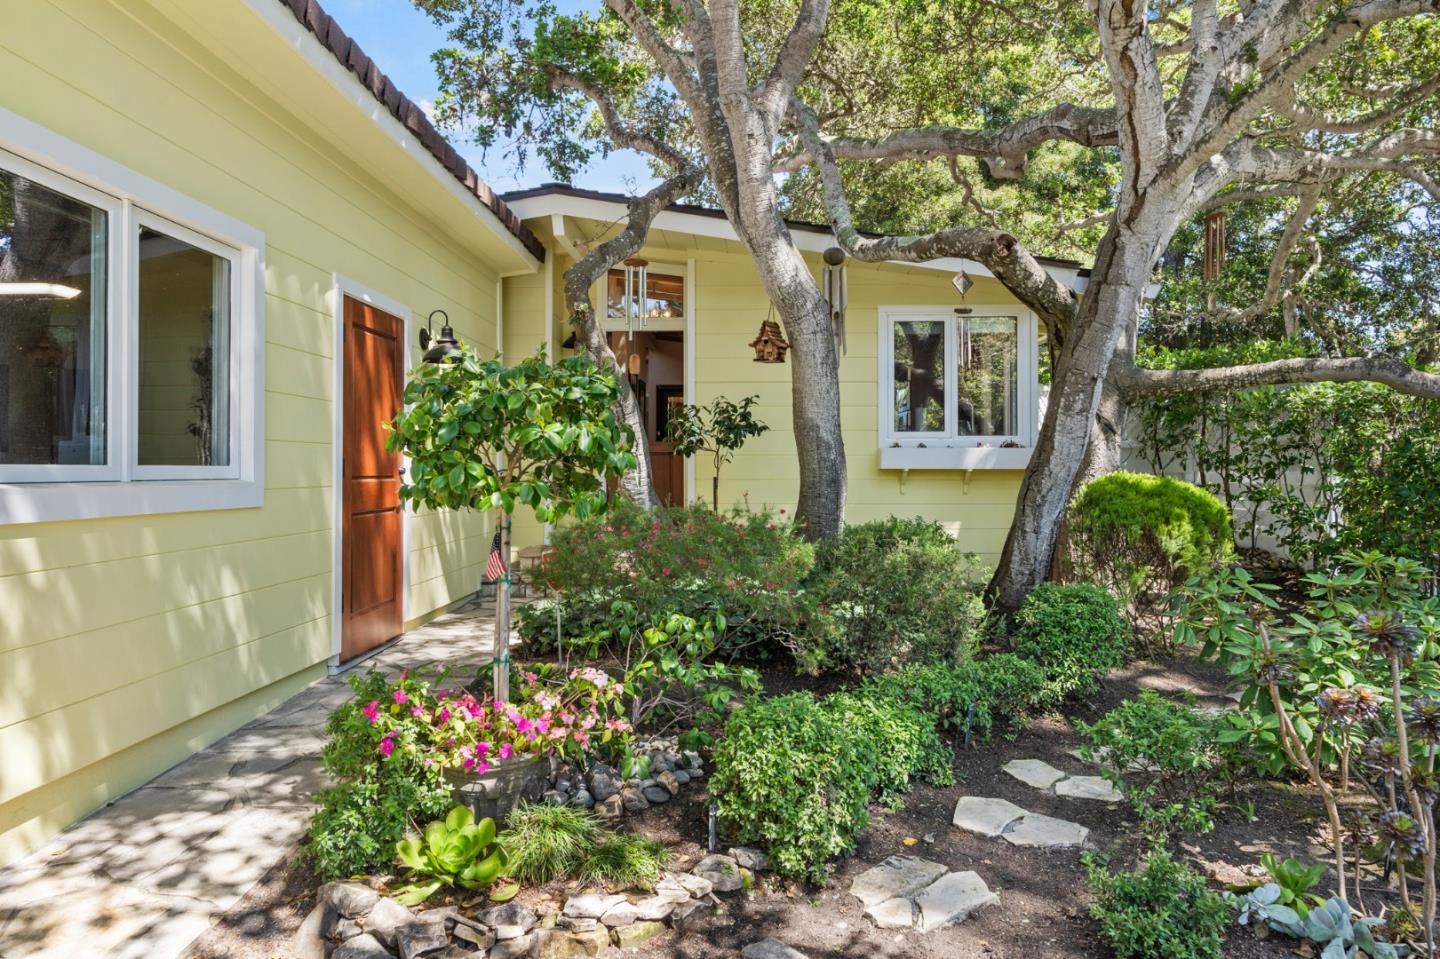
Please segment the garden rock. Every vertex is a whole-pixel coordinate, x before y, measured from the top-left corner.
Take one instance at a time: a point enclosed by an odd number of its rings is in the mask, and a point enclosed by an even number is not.
[[[370,934],[363,934],[343,942],[331,955],[331,959],[393,959],[392,955],[380,941]]]
[[[676,782],[681,785],[683,785],[689,782],[691,778],[690,773],[682,769],[676,769],[671,774]]]
[[[536,942],[536,934],[531,933],[521,937],[498,942],[493,946],[488,954],[488,959],[517,959],[530,953]]]
[[[1057,795],[1070,798],[1084,799],[1108,802],[1117,802],[1123,799],[1123,795],[1111,781],[1099,776],[1079,776],[1069,778],[1055,784],[1054,790]]]
[[[947,871],[945,865],[916,857],[902,856],[891,856],[880,864],[862,873],[852,882],[850,893],[867,906],[878,904],[897,897],[909,897],[919,890],[931,884]]]
[[[660,785],[645,786],[641,792],[645,799],[652,804],[662,804],[669,801],[672,797],[672,793],[664,787]]]
[[[666,874],[666,878],[677,883],[686,890],[689,895],[696,898],[700,898],[710,894],[713,889],[713,882],[705,876],[693,872],[678,874]]]
[[[915,904],[919,914],[916,927],[921,933],[927,933],[951,924],[963,921],[978,908],[997,902],[999,897],[989,889],[985,882],[973,871],[946,874],[921,891],[915,898]]]
[[[623,807],[621,797],[617,794],[595,803],[594,810],[597,816],[604,818],[619,818],[623,812]]]
[[[663,880],[654,887],[656,897],[665,899],[673,903],[681,903],[687,901],[691,898],[691,893],[677,882],[670,880]]]
[[[578,932],[562,932],[548,936],[542,944],[539,953],[542,959],[572,959],[572,957],[583,957],[598,956],[610,946],[610,933],[605,929],[597,929]]]
[[[699,922],[713,908],[709,900],[694,899],[683,903],[679,903],[669,917],[671,926],[678,932],[683,933]]]
[[[438,919],[413,923],[400,927],[396,933],[396,943],[401,959],[417,959],[424,954],[446,948],[450,944],[444,921]]]
[[[358,935],[364,930],[356,920],[341,918],[334,926],[327,938],[333,941],[342,941]]]
[[[912,928],[915,924],[915,904],[910,898],[896,897],[867,906],[865,912],[872,917],[878,928]]]
[[[680,784],[676,776],[673,772],[667,770],[660,773],[656,778],[658,784],[669,792],[672,796],[679,793]]]
[[[1001,835],[1009,825],[1027,814],[1025,810],[1003,799],[965,796],[957,802],[952,821],[957,827],[991,838]]]
[[[743,947],[741,954],[743,959],[808,959],[805,954],[773,938],[768,938]]]
[[[589,791],[597,802],[602,802],[619,793],[622,781],[617,770],[605,763],[598,763],[592,768],[589,779]]]
[[[575,792],[570,800],[571,804],[585,808],[590,808],[595,805],[595,801],[590,792],[586,789],[582,788]]]
[[[633,813],[644,811],[650,804],[640,789],[632,786],[628,786],[620,791],[621,802],[625,811]]]
[[[762,872],[770,869],[770,863],[767,856],[756,848],[742,846],[736,846],[728,849],[728,855],[736,861],[742,868],[757,872]]]
[[[291,952],[295,959],[326,959],[327,944],[325,940],[327,919],[335,915],[328,903],[322,901],[313,908],[303,921],[292,938]]]
[[[638,908],[627,901],[623,901],[608,909],[600,918],[600,922],[609,927],[618,927],[632,925],[638,918]]]
[[[367,915],[380,899],[380,894],[375,890],[358,882],[332,882],[324,885],[321,889],[318,897],[321,902],[327,903],[341,916],[354,919]]]
[[[1075,848],[1084,844],[1089,832],[1087,828],[1073,822],[1031,813],[1026,815],[1003,833],[1003,838],[1015,846],[1055,849]]]
[[[675,910],[676,900],[662,895],[656,895],[635,903],[637,921],[642,922],[663,920]]]
[[[638,921],[630,925],[615,929],[613,937],[617,945],[622,949],[637,946],[652,939],[664,931],[665,926],[662,922],[654,921]]]
[[[549,804],[558,805],[566,804],[569,800],[565,793],[558,790],[546,790],[541,797],[541,801]]]
[[[496,941],[495,935],[488,930],[478,930],[465,922],[457,922],[452,933],[455,938],[473,945],[478,950],[483,952],[491,947]]]
[[[708,880],[714,892],[731,892],[741,889],[744,884],[744,879],[739,864],[731,857],[718,854],[705,856],[692,870],[692,874]]]
[[[1002,767],[1003,771],[1027,785],[1038,789],[1047,790],[1066,777],[1066,773],[1039,759],[1017,759],[1007,763]]]
[[[382,897],[376,903],[366,918],[364,931],[389,947],[395,947],[395,934],[399,928],[415,922],[417,918],[412,911],[391,899]]]
[[[598,919],[614,906],[626,901],[624,895],[591,893],[575,896],[569,899],[564,907],[563,914],[570,917],[589,918],[594,918]]]
[[[537,922],[537,915],[528,908],[517,903],[511,902],[480,911],[476,917],[479,921],[492,928],[496,940],[504,940],[518,938],[531,930]]]

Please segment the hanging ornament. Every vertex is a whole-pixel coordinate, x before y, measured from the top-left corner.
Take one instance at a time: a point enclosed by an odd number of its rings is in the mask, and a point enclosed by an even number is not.
[[[838,353],[848,353],[848,345],[846,339],[846,310],[848,299],[848,271],[844,264],[845,254],[843,250],[837,247],[829,247],[822,254],[825,265],[822,271],[822,287],[825,298],[829,304],[832,327]]]
[[[1226,256],[1226,215],[1224,210],[1216,210],[1206,215],[1204,222],[1203,278],[1208,284],[1219,280],[1225,266]]]
[[[961,270],[952,277],[952,284],[958,291],[963,301],[966,294],[973,286],[973,281],[964,270]]]
[[[637,318],[642,328],[645,324],[645,306],[647,301],[648,283],[648,261],[638,258],[631,258],[624,261],[625,272],[622,305],[626,321],[627,338],[633,340],[636,330]]]
[[[785,363],[785,352],[791,347],[783,336],[780,325],[773,319],[774,307],[772,302],[766,320],[762,322],[758,335],[749,345],[755,352],[754,361],[764,363]]]

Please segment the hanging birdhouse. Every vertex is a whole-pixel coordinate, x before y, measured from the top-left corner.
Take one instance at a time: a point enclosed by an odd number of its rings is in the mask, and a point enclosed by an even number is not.
[[[769,363],[785,363],[785,354],[790,346],[783,336],[779,324],[767,318],[762,324],[757,338],[749,344],[755,351],[754,362]]]

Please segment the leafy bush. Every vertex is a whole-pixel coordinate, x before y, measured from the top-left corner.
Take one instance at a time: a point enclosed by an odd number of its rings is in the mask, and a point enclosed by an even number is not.
[[[1151,851],[1139,871],[1111,873],[1100,858],[1088,854],[1086,858],[1088,881],[1095,898],[1090,910],[1118,959],[1220,959],[1224,931],[1229,922],[1229,909],[1221,897],[1207,890],[1205,878],[1174,859],[1161,847]]]
[[[1016,617],[1012,643],[1015,654],[1042,665],[1058,699],[1094,690],[1099,675],[1126,663],[1132,630],[1121,616],[1116,600],[1106,590],[1090,584],[1066,584],[1044,583],[1034,589],[1026,598]]]
[[[610,622],[615,601],[631,603],[642,620],[676,612],[704,621],[723,611],[726,621],[722,645],[728,650],[757,646],[762,653],[774,647],[795,648],[805,639],[813,604],[802,586],[814,563],[814,549],[787,522],[769,512],[738,509],[722,514],[702,506],[661,508],[650,512],[618,497],[606,515],[559,527],[538,577],[555,597],[522,607],[518,624],[522,637],[537,651],[555,647],[557,630],[562,643],[583,639]]]
[[[951,771],[931,718],[912,707],[882,698],[845,694],[820,700],[805,692],[754,700],[732,713],[714,753],[715,770],[710,786],[721,821],[737,841],[764,843],[777,872],[824,882],[828,860],[853,850],[855,836],[869,823],[867,805],[877,791],[889,797],[905,787],[912,775],[923,775],[942,785],[949,782]]]
[[[1081,751],[1086,760],[1101,763],[1105,777],[1124,789],[1143,822],[1163,832],[1173,828],[1204,832],[1213,827],[1210,814],[1217,800],[1217,788],[1238,773],[1237,748],[1220,742],[1222,725],[1218,718],[1167,700],[1147,689],[1136,698],[1121,704],[1092,725],[1078,724],[1088,741]]]
[[[838,536],[818,544],[812,588],[834,621],[817,658],[832,667],[856,667],[865,672],[874,672],[911,662],[958,662],[970,657],[980,637],[985,611],[979,594],[985,572],[972,555],[965,553],[938,522],[890,518],[846,527]]]
[[[1057,704],[1052,687],[1043,669],[1035,663],[1012,654],[1001,653],[956,664],[915,664],[867,680],[861,690],[867,695],[878,695],[916,706],[942,727],[985,733],[1001,720],[1018,723]]]
[[[457,886],[470,890],[485,890],[500,876],[506,865],[506,853],[495,843],[496,833],[494,821],[486,817],[476,824],[472,811],[465,806],[455,806],[443,820],[430,821],[420,839],[403,839],[396,844],[396,857],[408,868],[412,882],[398,890],[397,901],[406,906],[421,903],[445,886]]]
[[[1207,490],[1172,478],[1119,471],[1097,478],[1081,488],[1070,508],[1065,525],[1063,560],[1068,576],[1104,585],[1125,602],[1135,616],[1151,611],[1186,579],[1214,568],[1233,554],[1233,535],[1229,510]]]

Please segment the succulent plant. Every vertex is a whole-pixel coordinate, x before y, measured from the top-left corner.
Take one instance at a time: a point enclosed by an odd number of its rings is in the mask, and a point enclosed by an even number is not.
[[[473,890],[488,888],[500,875],[509,861],[506,854],[496,842],[496,826],[490,818],[483,819],[477,824],[469,807],[457,806],[442,820],[434,820],[425,828],[423,838],[402,840],[396,844],[396,856],[411,872],[413,883],[401,888],[395,898],[403,905],[415,905],[427,899],[443,886],[458,886]]]
[[[1403,947],[1376,941],[1373,932],[1374,927],[1381,924],[1381,920],[1372,918],[1355,919],[1347,903],[1338,898],[1334,898],[1312,909],[1304,921],[1291,929],[1280,930],[1299,938],[1307,939],[1323,946],[1319,959],[1359,959],[1362,955],[1375,959],[1398,959],[1402,954]]]
[[[1388,657],[1393,656],[1408,664],[1415,656],[1419,633],[1414,627],[1405,623],[1398,613],[1388,610],[1374,610],[1360,615],[1355,621],[1354,629],[1369,640],[1373,653]]]
[[[1440,700],[1422,696],[1412,700],[1406,712],[1406,723],[1409,731],[1415,738],[1431,744],[1440,743]]]
[[[1303,921],[1300,914],[1293,908],[1280,902],[1285,891],[1276,883],[1270,881],[1243,895],[1228,892],[1224,894],[1225,900],[1238,909],[1237,923],[1243,926],[1265,923],[1281,932],[1297,926]]]
[[[1410,859],[1417,859],[1424,855],[1426,845],[1424,831],[1419,822],[1407,812],[1392,810],[1382,814],[1378,821],[1378,832],[1383,839],[1394,843],[1400,852]]]

